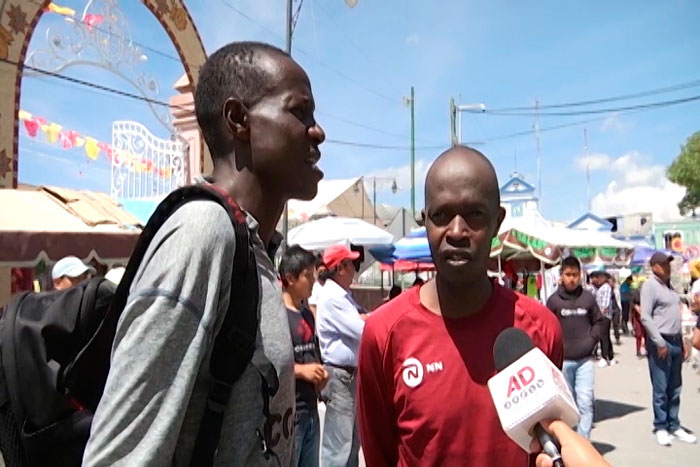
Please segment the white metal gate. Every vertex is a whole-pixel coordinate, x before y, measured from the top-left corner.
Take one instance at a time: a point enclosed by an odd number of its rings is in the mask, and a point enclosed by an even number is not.
[[[141,124],[133,121],[115,121],[112,126],[111,183],[111,196],[116,199],[136,199],[159,198],[179,187],[184,185],[186,177],[185,154],[186,148],[184,142],[162,139],[157,137]]]

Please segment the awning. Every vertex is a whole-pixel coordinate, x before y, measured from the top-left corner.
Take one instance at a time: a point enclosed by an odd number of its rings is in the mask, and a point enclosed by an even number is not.
[[[360,246],[387,245],[393,241],[393,236],[387,232],[371,224],[355,218],[333,217],[328,217],[305,223],[288,232],[288,245],[299,245],[303,248],[310,250],[319,250],[324,249],[331,245],[341,243],[347,245],[351,244]]]
[[[139,220],[122,209],[107,195],[102,193],[43,187],[35,191],[0,189],[0,266],[33,266],[42,260],[55,261],[67,255],[75,255],[87,262],[96,259],[106,263],[126,262],[131,254],[141,230],[141,224]]]

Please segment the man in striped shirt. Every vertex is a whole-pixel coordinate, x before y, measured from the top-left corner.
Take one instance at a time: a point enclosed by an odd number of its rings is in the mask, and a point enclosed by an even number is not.
[[[599,363],[599,367],[603,367],[618,364],[614,357],[614,353],[610,333],[612,318],[612,300],[613,294],[612,289],[608,283],[609,274],[603,271],[595,271],[590,274],[591,282],[599,309],[605,319],[600,324],[600,340],[602,357]]]

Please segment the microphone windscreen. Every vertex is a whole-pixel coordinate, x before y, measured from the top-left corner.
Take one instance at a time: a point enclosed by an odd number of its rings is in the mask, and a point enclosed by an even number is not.
[[[501,371],[513,363],[535,347],[533,341],[523,330],[512,327],[504,330],[498,335],[494,343],[493,354],[494,365],[497,371]]]

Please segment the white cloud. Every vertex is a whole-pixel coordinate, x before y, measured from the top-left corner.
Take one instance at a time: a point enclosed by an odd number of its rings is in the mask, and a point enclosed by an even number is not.
[[[629,123],[623,121],[620,117],[619,113],[615,112],[606,117],[602,123],[600,127],[601,131],[623,131],[627,129],[631,126]]]
[[[677,204],[683,197],[685,193],[685,188],[675,184],[664,178],[657,186],[649,185],[642,185],[626,187],[619,185],[614,181],[610,183],[605,191],[595,196],[592,200],[592,211],[601,216],[610,216],[644,212],[651,212],[656,221],[679,219],[680,214]]]
[[[680,214],[677,205],[685,194],[685,188],[669,181],[665,175],[665,167],[661,165],[650,165],[647,159],[638,152],[632,151],[614,159],[604,154],[599,155],[598,162],[607,161],[605,165],[598,168],[606,169],[612,174],[613,178],[603,193],[597,194],[591,201],[593,213],[603,216],[610,216],[627,214],[639,212],[651,212],[656,220],[666,220],[679,218]],[[580,158],[576,158],[576,164],[579,168]]]
[[[418,35],[414,33],[406,37],[405,42],[408,45],[418,45],[420,41],[420,39]]]
[[[575,157],[574,163],[577,169],[585,172],[587,167],[592,171],[600,170],[608,168],[611,162],[610,158],[607,154],[599,153],[589,154],[588,158],[586,155]]]

